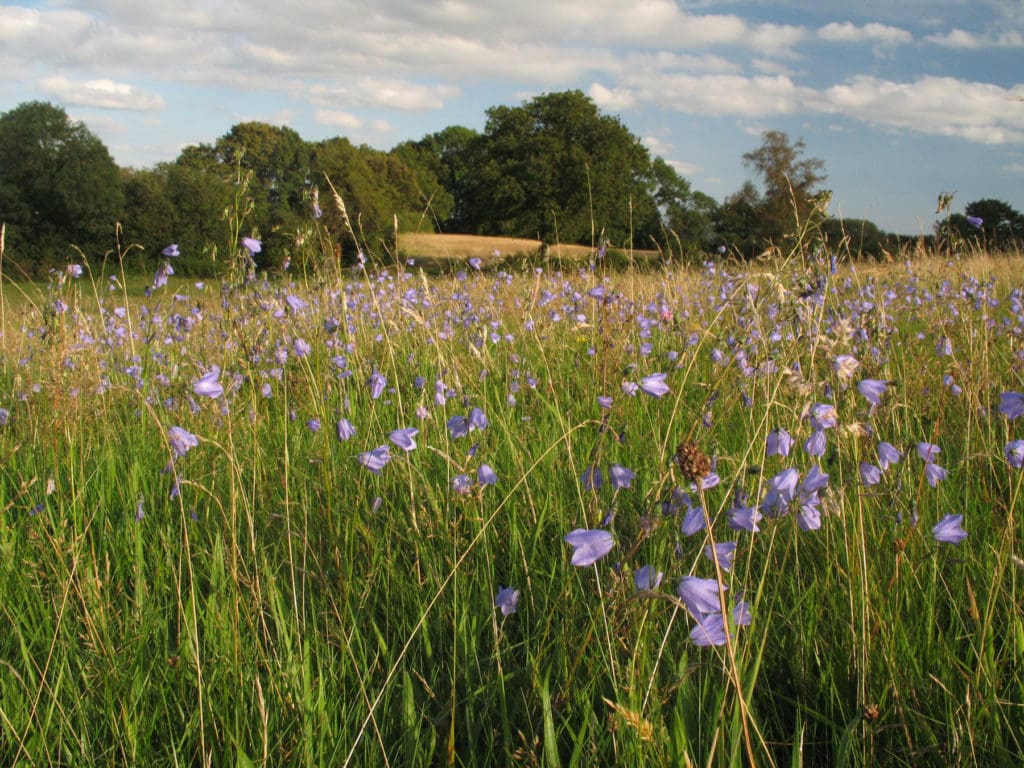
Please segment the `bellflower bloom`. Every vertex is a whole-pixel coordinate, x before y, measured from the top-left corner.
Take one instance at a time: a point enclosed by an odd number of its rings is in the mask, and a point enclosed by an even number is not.
[[[260,240],[252,237],[243,237],[241,240],[242,245],[248,252],[250,256],[251,256],[262,251],[262,244]]]
[[[630,381],[622,382],[621,388],[624,394],[631,397],[635,397],[639,389],[639,385],[634,382]]]
[[[599,529],[588,530],[584,529],[576,529],[564,537],[565,541],[575,548],[571,560],[571,564],[578,567],[590,566],[607,555],[614,546],[613,536],[607,531]]]
[[[1004,449],[1004,454],[1011,467],[1015,469],[1021,469],[1024,464],[1024,440],[1018,439],[1007,443]]]
[[[480,408],[474,407],[471,411],[468,420],[470,430],[475,429],[482,430],[489,426],[489,422],[486,416]]]
[[[768,490],[761,506],[765,514],[774,517],[784,514],[789,504],[795,496],[799,477],[797,470],[793,468],[788,468],[774,476],[769,482]]]
[[[730,571],[732,566],[732,562],[737,546],[737,542],[721,542],[713,545],[709,544],[704,547],[703,552],[704,556],[713,562],[717,556],[718,563],[720,568],[725,571]]]
[[[804,443],[804,450],[810,456],[818,458],[824,456],[827,445],[827,440],[826,433],[821,429],[815,429]]]
[[[703,508],[699,505],[693,505],[690,500],[689,496],[685,496],[687,507],[681,525],[681,532],[687,536],[691,536],[705,529],[706,527],[706,520]]]
[[[684,576],[677,585],[676,593],[685,605],[692,616],[698,618],[704,615],[721,611],[720,601],[719,584],[716,579],[709,579],[692,576]],[[720,589],[724,592],[728,589],[728,585],[722,584]]]
[[[940,453],[941,449],[936,445],[925,442],[921,442],[917,444],[917,451],[921,459],[927,463],[929,463],[933,461],[936,455]]]
[[[861,482],[867,486],[872,486],[881,482],[882,477],[882,473],[880,469],[874,465],[864,462],[860,462],[859,467],[859,473]]]
[[[598,396],[597,399],[598,404],[603,408],[607,409],[611,408],[613,404],[613,400],[611,397],[603,396]]]
[[[983,219],[979,217],[967,215],[966,218],[967,223],[972,227],[976,229],[980,229],[983,224]]]
[[[312,432],[316,433],[320,431],[322,427],[321,420],[314,418],[312,418],[306,421],[306,425]]]
[[[817,494],[813,493],[808,496],[802,496],[799,501],[800,505],[796,515],[798,524],[802,531],[818,530],[821,526],[821,519],[820,500]]]
[[[729,509],[729,527],[733,530],[745,530],[754,533],[760,530],[757,524],[762,518],[761,514],[756,508],[747,506],[735,505]]]
[[[815,494],[826,487],[829,479],[829,475],[821,470],[819,466],[813,465],[807,473],[802,483],[800,484],[799,495],[804,496]]]
[[[215,366],[212,369],[193,384],[193,390],[196,395],[209,397],[214,399],[223,394],[223,387],[218,381],[220,369]]]
[[[501,587],[498,592],[494,603],[497,608],[499,608],[503,616],[508,616],[516,612],[520,594],[519,590],[512,587]]]
[[[368,379],[367,384],[370,389],[370,398],[375,400],[379,398],[383,392],[386,386],[386,378],[375,370]]]
[[[355,428],[349,420],[344,417],[337,422],[337,436],[340,441],[347,441],[355,436],[356,432]]]
[[[498,478],[495,470],[485,463],[479,466],[477,472],[477,480],[480,485],[496,485]]]
[[[179,245],[175,243],[167,246],[160,253],[165,257],[169,257],[171,258],[180,256]]]
[[[655,571],[652,565],[645,565],[637,570],[634,575],[634,583],[636,591],[652,591],[657,589],[661,584],[664,574],[660,571]]]
[[[650,396],[657,397],[662,397],[670,391],[669,386],[665,383],[666,373],[655,373],[643,378],[639,385],[640,389]]]
[[[721,612],[717,612],[696,617],[696,623],[689,633],[690,640],[697,646],[721,646],[727,643],[727,632]]]
[[[635,477],[635,473],[631,470],[623,466],[616,464],[612,464],[609,468],[609,476],[612,487],[617,490],[631,487],[631,482]]]
[[[890,466],[899,462],[902,458],[901,454],[894,446],[887,442],[883,441],[877,445],[877,452],[879,459],[879,465],[882,471],[886,471]]]
[[[873,406],[881,406],[881,397],[885,392],[888,385],[887,381],[875,379],[865,379],[858,382],[857,387],[858,392]]]
[[[936,488],[939,482],[946,479],[948,475],[947,471],[942,467],[929,460],[925,465],[924,471],[925,477],[931,487]]]
[[[1012,420],[1024,414],[1024,393],[1012,391],[1001,393],[1001,401],[997,411]]]
[[[83,269],[81,265],[77,264],[71,264],[67,266],[67,273],[70,277],[75,278],[80,278],[83,273]]]
[[[946,514],[931,530],[935,539],[942,543],[958,544],[968,536],[968,532],[962,528],[963,515]]]
[[[452,483],[453,490],[457,493],[462,494],[468,494],[472,487],[472,480],[469,475],[464,473],[458,475],[453,478]]]
[[[285,303],[292,313],[299,313],[308,307],[308,302],[292,294],[285,295]],[[332,329],[327,327],[327,324],[331,321],[325,321],[325,329],[332,333]]]
[[[769,433],[766,439],[766,456],[772,456],[776,455],[784,457],[788,456],[793,443],[793,437],[783,428],[776,428]]]
[[[810,413],[812,428],[816,430],[822,430],[835,427],[838,422],[838,413],[833,405],[825,403],[818,403],[811,407]]]
[[[446,423],[450,436],[454,439],[460,438],[468,435],[470,428],[469,420],[464,416],[460,415],[455,415],[448,419]]]
[[[410,452],[417,447],[415,438],[419,431],[417,428],[412,427],[410,428],[396,429],[389,434],[389,438],[392,443],[406,452]]]
[[[171,426],[168,431],[168,440],[174,454],[179,457],[183,457],[192,448],[198,446],[198,440],[196,436],[177,426]]]
[[[585,470],[581,478],[584,489],[588,490],[597,491],[603,486],[603,476],[599,467],[595,465]]]
[[[737,626],[749,626],[752,622],[752,617],[749,605],[745,600],[738,599],[735,604],[732,614],[733,620]]]
[[[363,466],[375,474],[380,474],[382,469],[392,458],[387,445],[382,445],[370,451],[359,454],[357,458]]]

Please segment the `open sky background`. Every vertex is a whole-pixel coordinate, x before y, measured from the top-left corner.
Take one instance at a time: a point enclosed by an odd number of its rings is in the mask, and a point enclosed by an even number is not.
[[[42,0],[0,4],[0,113],[31,99],[60,104],[101,138],[121,166],[143,167],[175,158],[184,145],[213,142],[240,121],[255,120],[290,126],[309,141],[339,135],[383,150],[454,124],[483,129],[488,106],[513,105],[545,92],[579,88],[679,170],[696,188],[721,200],[752,176],[741,155],[759,146],[761,131],[778,128],[806,141],[806,155],[825,160],[834,212],[846,218],[869,218],[887,230],[910,235],[931,231],[938,192],[955,191],[954,211],[979,198],[994,197],[1024,210],[1024,0],[695,1],[651,0],[247,0]]]

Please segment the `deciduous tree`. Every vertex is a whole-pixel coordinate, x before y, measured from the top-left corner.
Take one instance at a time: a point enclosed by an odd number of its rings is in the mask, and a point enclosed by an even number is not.
[[[0,117],[0,220],[7,223],[6,243],[9,256],[18,260],[26,270],[37,273],[75,255],[70,246],[77,246],[89,257],[101,257],[114,243],[114,230],[123,202],[119,170],[104,144],[81,122],[72,121],[63,109],[48,103],[35,101],[22,104]]]
[[[826,179],[824,162],[820,159],[803,157],[805,144],[802,138],[793,143],[785,132],[772,130],[762,133],[762,146],[743,155],[744,164],[752,168],[761,177],[763,192],[758,211],[758,227],[754,234],[759,240],[780,245],[785,234],[794,230],[798,221],[803,223],[814,208],[813,199],[821,183]]]

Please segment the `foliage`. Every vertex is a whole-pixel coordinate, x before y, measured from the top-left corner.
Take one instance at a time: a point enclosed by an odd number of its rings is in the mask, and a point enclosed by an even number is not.
[[[890,250],[887,236],[871,221],[860,219],[841,219],[829,218],[821,223],[820,230],[825,242],[831,249],[848,253],[854,258],[865,256],[873,258],[880,258],[885,250]]]
[[[802,224],[815,208],[814,198],[819,191],[819,185],[825,180],[824,163],[821,159],[803,157],[805,146],[803,139],[792,142],[785,132],[773,130],[763,132],[761,146],[743,155],[744,163],[753,169],[761,178],[763,191],[755,206],[757,214],[756,223],[750,233],[753,240],[765,245],[781,247],[785,233],[792,231],[795,223]]]
[[[123,202],[119,170],[103,143],[81,123],[70,120],[65,111],[48,103],[27,102],[0,116],[0,221],[6,222],[6,257],[18,263],[25,273],[39,275],[69,259],[80,259],[76,247],[92,258],[99,259],[114,246],[114,230]]]
[[[473,169],[465,196],[466,226],[471,232],[537,238],[550,242],[588,243],[596,246],[602,235],[617,245],[640,243],[659,233],[658,211],[650,193],[651,173],[649,153],[617,118],[601,114],[592,100],[578,91],[543,94],[517,107],[497,106],[488,110],[485,131],[466,148]]]

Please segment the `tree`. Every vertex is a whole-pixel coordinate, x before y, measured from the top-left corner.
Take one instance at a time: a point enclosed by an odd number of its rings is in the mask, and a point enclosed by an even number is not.
[[[123,203],[119,169],[104,144],[81,123],[70,120],[65,111],[48,103],[35,101],[24,103],[0,117],[0,220],[7,223],[7,249],[26,270],[38,274],[74,255],[69,246],[77,246],[87,255],[101,256],[114,245],[114,231]]]
[[[332,138],[313,145],[311,157],[311,179],[323,191],[327,191],[326,176],[342,199],[351,225],[362,245],[372,245],[390,239],[395,215],[407,222],[418,216],[423,206],[424,194],[418,183],[416,173],[399,158],[365,146],[355,147],[345,138]],[[334,204],[324,203],[323,221],[336,241],[348,249],[354,246],[341,213]]]
[[[737,192],[727,197],[719,209],[714,223],[717,236],[725,247],[748,257],[755,255],[762,244],[761,233],[764,200],[752,182],[748,181]]]
[[[178,244],[181,255],[175,262],[175,270],[180,274],[208,276],[216,272],[218,265],[212,257],[214,248],[229,246],[229,228],[222,214],[230,206],[234,190],[226,170],[215,163],[205,165],[197,160],[196,147],[190,147],[173,163],[161,163],[150,169],[127,171],[123,174],[125,202],[123,219],[124,235],[122,242],[142,245],[142,261],[149,270],[159,258],[160,251],[170,243]]]
[[[470,172],[470,148],[479,135],[476,131],[462,126],[451,126],[415,142],[409,141],[397,145],[392,151],[392,155],[397,157],[415,171],[418,183],[424,195],[423,208],[429,207],[434,220],[445,231],[465,231],[467,203],[466,197]]]
[[[712,246],[714,237],[714,221],[718,211],[718,203],[706,194],[693,190],[688,182],[670,165],[660,157],[656,157],[651,164],[652,197],[658,209],[664,229],[678,239],[677,244],[681,245],[685,253],[692,256],[706,251]]]
[[[548,241],[592,243],[603,233],[614,243],[625,244],[631,237],[638,243],[659,230],[658,212],[650,193],[650,157],[645,147],[616,118],[600,114],[595,104],[579,90],[541,95],[517,107],[500,106],[489,108],[485,132],[465,148],[471,169],[464,179],[466,186],[456,204],[465,203],[464,226],[470,232],[538,238]]]
[[[1003,201],[987,198],[968,203],[965,209],[966,216],[964,222],[969,227],[961,233],[966,236],[981,234],[985,245],[990,248],[1009,248],[1019,244],[1024,238],[1024,215]],[[981,228],[973,228],[967,221],[966,217],[982,219]]]
[[[862,219],[841,219],[830,218],[821,224],[821,233],[828,248],[832,251],[848,251],[854,257],[867,256],[880,258],[889,245],[887,235],[879,229],[875,223]]]
[[[780,245],[786,233],[795,229],[797,221],[804,222],[814,208],[814,198],[820,184],[827,178],[824,172],[824,162],[819,159],[802,157],[805,147],[802,137],[792,144],[786,132],[772,130],[762,133],[762,143],[760,147],[743,155],[744,164],[752,168],[760,175],[763,185],[763,194],[758,213],[759,225],[755,232],[756,240]]]

